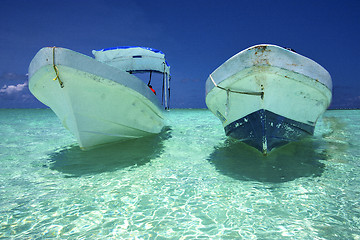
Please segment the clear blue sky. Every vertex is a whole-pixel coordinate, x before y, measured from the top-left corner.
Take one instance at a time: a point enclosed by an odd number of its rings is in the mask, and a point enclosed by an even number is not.
[[[309,0],[279,1],[261,0],[237,1],[223,0],[215,1],[209,0],[153,1],[128,0],[57,0],[0,0],[0,108],[26,108],[43,106],[29,93],[26,75],[29,63],[38,50],[45,46],[53,46],[64,47],[91,56],[91,50],[120,46],[143,46],[155,48],[164,52],[171,67],[172,81],[172,107],[183,108],[205,108],[205,82],[209,74],[230,57],[242,50],[255,44],[269,43],[292,48],[299,53],[316,61],[328,70],[332,77],[334,86],[332,107],[341,107],[360,108],[360,88],[358,71],[360,70],[360,1]]]

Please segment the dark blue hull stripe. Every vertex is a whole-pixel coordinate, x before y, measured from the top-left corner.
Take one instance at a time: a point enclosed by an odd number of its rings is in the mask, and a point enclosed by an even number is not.
[[[231,123],[225,127],[225,131],[226,135],[242,141],[264,153],[271,151],[271,149],[284,145],[290,142],[298,140],[314,133],[314,126],[299,122],[279,115],[267,110],[262,109],[252,113]]]

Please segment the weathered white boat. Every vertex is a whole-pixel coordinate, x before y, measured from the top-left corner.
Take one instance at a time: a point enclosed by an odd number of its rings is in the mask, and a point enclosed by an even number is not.
[[[229,59],[212,73],[206,81],[206,103],[208,107],[222,122],[226,135],[242,141],[254,147],[265,154],[275,148],[300,139],[308,135],[312,135],[317,121],[330,104],[332,95],[332,81],[329,73],[321,66],[312,60],[288,49],[273,45],[264,44],[251,47],[240,52]]]
[[[170,68],[165,59],[165,55],[160,51],[151,48],[135,47],[124,47],[105,49],[93,52],[96,59],[64,48],[50,47],[45,47],[38,52],[31,62],[29,68],[29,88],[34,96],[54,111],[64,126],[73,133],[82,149],[91,148],[95,146],[117,141],[142,137],[160,132],[165,125],[165,120],[162,107],[159,100],[150,89],[151,73],[158,72],[163,74],[163,90],[162,99],[165,108],[168,108],[169,94]],[[133,74],[137,72],[150,72],[150,80],[148,85]]]

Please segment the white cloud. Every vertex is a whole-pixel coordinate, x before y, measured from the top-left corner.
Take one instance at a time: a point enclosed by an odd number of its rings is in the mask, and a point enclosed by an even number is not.
[[[25,83],[14,85],[5,85],[0,89],[0,93],[5,93],[9,95],[17,94],[18,93],[23,91],[28,85],[27,81],[23,82]]]

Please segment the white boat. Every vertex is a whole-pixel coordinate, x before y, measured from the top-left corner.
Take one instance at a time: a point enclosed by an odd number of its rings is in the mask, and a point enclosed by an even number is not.
[[[229,59],[214,71],[210,75],[206,82],[206,106],[221,120],[226,135],[244,142],[266,154],[273,149],[313,134],[316,122],[329,106],[332,96],[332,82],[330,74],[321,66],[312,60],[297,53],[292,50],[269,44],[264,44],[251,47],[240,52]]]
[[[36,98],[52,109],[61,121],[64,127],[68,129],[76,138],[80,147],[86,149],[112,142],[143,137],[148,135],[160,133],[165,125],[163,108],[167,109],[169,105],[169,96],[170,68],[165,59],[165,55],[160,51],[154,49],[141,47],[118,47],[93,51],[95,58],[90,57],[65,48],[51,47],[44,47],[36,54],[29,66],[29,89]],[[152,72],[162,73],[163,89],[162,95],[163,107],[158,99],[149,87]],[[133,74],[138,72],[150,72],[150,80],[148,84]]]

